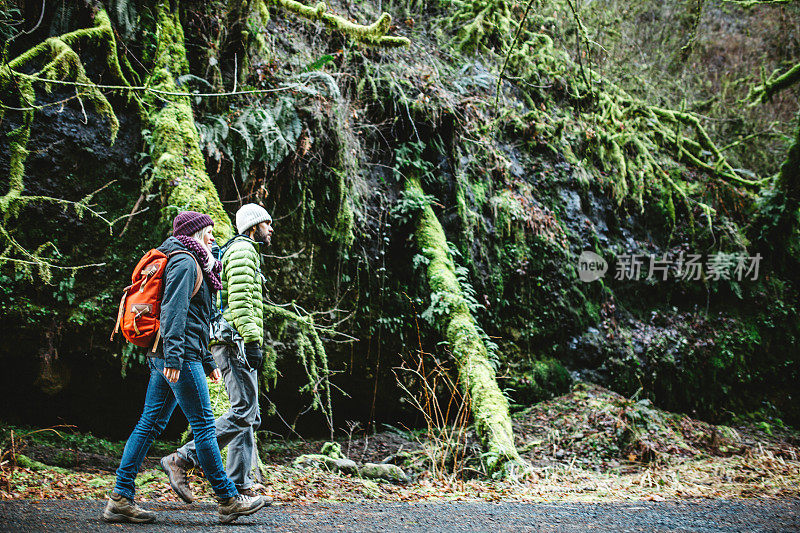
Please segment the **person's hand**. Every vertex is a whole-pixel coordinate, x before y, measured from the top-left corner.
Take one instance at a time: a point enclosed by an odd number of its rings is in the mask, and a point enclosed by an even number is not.
[[[219,382],[221,378],[221,372],[219,368],[215,368],[208,376],[210,380],[214,383],[219,383]]]
[[[263,361],[263,352],[261,347],[258,342],[251,342],[245,344],[245,355],[249,366],[254,369],[259,369]]]
[[[180,369],[170,368],[164,368],[163,374],[167,380],[171,383],[175,383],[178,381],[180,373]]]

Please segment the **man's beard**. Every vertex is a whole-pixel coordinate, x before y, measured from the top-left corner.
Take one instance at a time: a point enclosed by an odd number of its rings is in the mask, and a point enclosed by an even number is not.
[[[256,228],[253,234],[253,240],[266,244],[270,244],[270,237],[268,233],[260,228]]]

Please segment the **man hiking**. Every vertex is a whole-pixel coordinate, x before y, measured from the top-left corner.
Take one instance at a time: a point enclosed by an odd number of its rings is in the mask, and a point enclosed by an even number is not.
[[[236,225],[239,233],[223,247],[221,304],[223,333],[227,329],[227,335],[217,335],[218,343],[211,346],[213,358],[220,369],[231,404],[230,409],[215,421],[216,438],[220,449],[228,446],[226,471],[240,495],[257,496],[251,474],[255,452],[255,432],[261,423],[258,399],[258,370],[262,365],[263,318],[262,282],[260,244],[269,244],[273,230],[271,217],[267,210],[256,204],[246,204],[236,212]],[[161,459],[162,467],[169,477],[170,485],[179,497],[189,504],[194,498],[188,483],[187,470],[199,464],[195,441],[190,441],[174,453]]]

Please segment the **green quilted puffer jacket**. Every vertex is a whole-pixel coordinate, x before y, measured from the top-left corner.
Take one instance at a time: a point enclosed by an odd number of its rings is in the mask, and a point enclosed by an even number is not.
[[[256,342],[263,344],[263,304],[262,293],[261,256],[257,248],[256,242],[247,237],[240,236],[228,248],[222,258],[222,274],[223,288],[221,292],[221,303],[224,310],[223,316],[242,336],[245,343]]]

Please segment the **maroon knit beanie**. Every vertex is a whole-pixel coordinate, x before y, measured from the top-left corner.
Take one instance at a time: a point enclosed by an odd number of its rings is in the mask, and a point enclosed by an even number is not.
[[[173,236],[185,235],[190,236],[205,227],[214,225],[213,221],[209,215],[193,211],[183,211],[176,216],[173,222]]]

